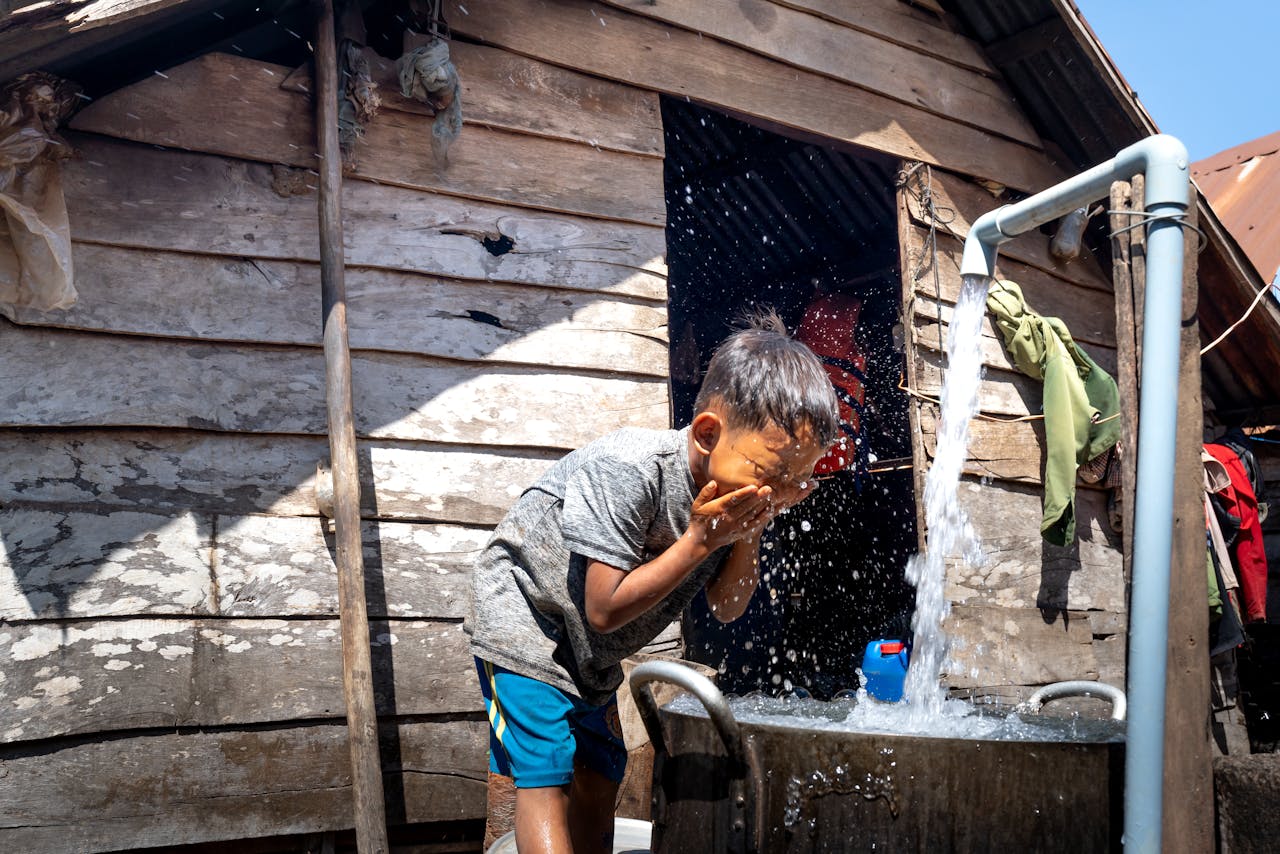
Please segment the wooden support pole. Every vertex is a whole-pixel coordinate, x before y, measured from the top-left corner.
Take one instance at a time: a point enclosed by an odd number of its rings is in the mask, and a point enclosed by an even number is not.
[[[1199,330],[1197,319],[1197,232],[1186,228],[1185,236],[1178,414],[1174,490],[1173,558],[1171,563],[1164,761],[1163,847],[1166,854],[1194,854],[1213,850],[1214,789],[1213,784],[1205,524],[1203,505],[1203,468],[1200,458],[1203,436]],[[1187,222],[1194,227],[1197,210],[1193,204],[1187,212]]]
[[[353,810],[359,854],[384,854],[388,850],[383,789],[374,698],[360,526],[359,477],[354,425],[350,357],[347,328],[341,205],[342,176],[338,132],[338,71],[333,0],[314,0],[317,15],[315,65],[319,190],[319,221],[326,393],[331,461],[344,686],[352,770]]]

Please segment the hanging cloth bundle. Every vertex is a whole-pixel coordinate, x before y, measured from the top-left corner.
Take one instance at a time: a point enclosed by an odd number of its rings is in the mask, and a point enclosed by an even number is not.
[[[435,112],[431,143],[433,154],[439,163],[447,163],[448,149],[461,132],[462,120],[460,83],[457,70],[451,60],[448,41],[433,35],[427,43],[408,51],[396,61],[403,96],[428,104]],[[406,31],[406,42],[423,37]]]
[[[42,71],[21,76],[0,90],[0,312],[12,317],[13,307],[27,307],[44,311],[71,307],[77,298],[74,286],[69,222],[62,187],[59,161],[73,156],[71,147],[56,133],[57,127],[71,115],[77,102],[78,87]]]
[[[372,80],[369,63],[361,43],[349,38],[343,40],[338,51],[340,85],[338,92],[339,103],[338,116],[340,146],[345,166],[352,169],[355,164],[355,146],[381,106],[381,99],[377,92],[377,84]]]
[[[1045,541],[1062,546],[1073,541],[1075,536],[1074,496],[1077,468],[1116,445],[1123,426],[1118,418],[1119,398],[1116,382],[1077,345],[1061,319],[1043,317],[1028,308],[1018,285],[1007,281],[995,281],[988,290],[987,305],[994,315],[1009,355],[1020,372],[1044,382],[1043,405],[1047,449],[1044,476],[1044,498],[1041,531]]]

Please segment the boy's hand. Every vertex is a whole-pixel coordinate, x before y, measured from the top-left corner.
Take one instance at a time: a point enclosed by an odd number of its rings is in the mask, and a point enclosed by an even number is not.
[[[778,511],[772,508],[773,491],[771,487],[746,486],[722,496],[718,496],[718,486],[714,480],[704,486],[693,501],[689,533],[710,551],[756,535]]]

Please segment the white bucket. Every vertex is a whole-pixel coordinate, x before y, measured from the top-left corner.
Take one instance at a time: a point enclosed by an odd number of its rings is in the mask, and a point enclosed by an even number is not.
[[[651,822],[626,818],[616,818],[613,849],[614,854],[648,854],[651,846]],[[487,854],[517,854],[517,850],[514,832],[510,832],[497,840],[488,850]]]

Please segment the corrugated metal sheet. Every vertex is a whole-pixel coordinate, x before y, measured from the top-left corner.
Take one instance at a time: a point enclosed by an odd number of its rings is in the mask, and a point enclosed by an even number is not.
[[[1280,271],[1280,131],[1229,149],[1192,165],[1192,176],[1218,215],[1239,243],[1264,279],[1274,279]]]

